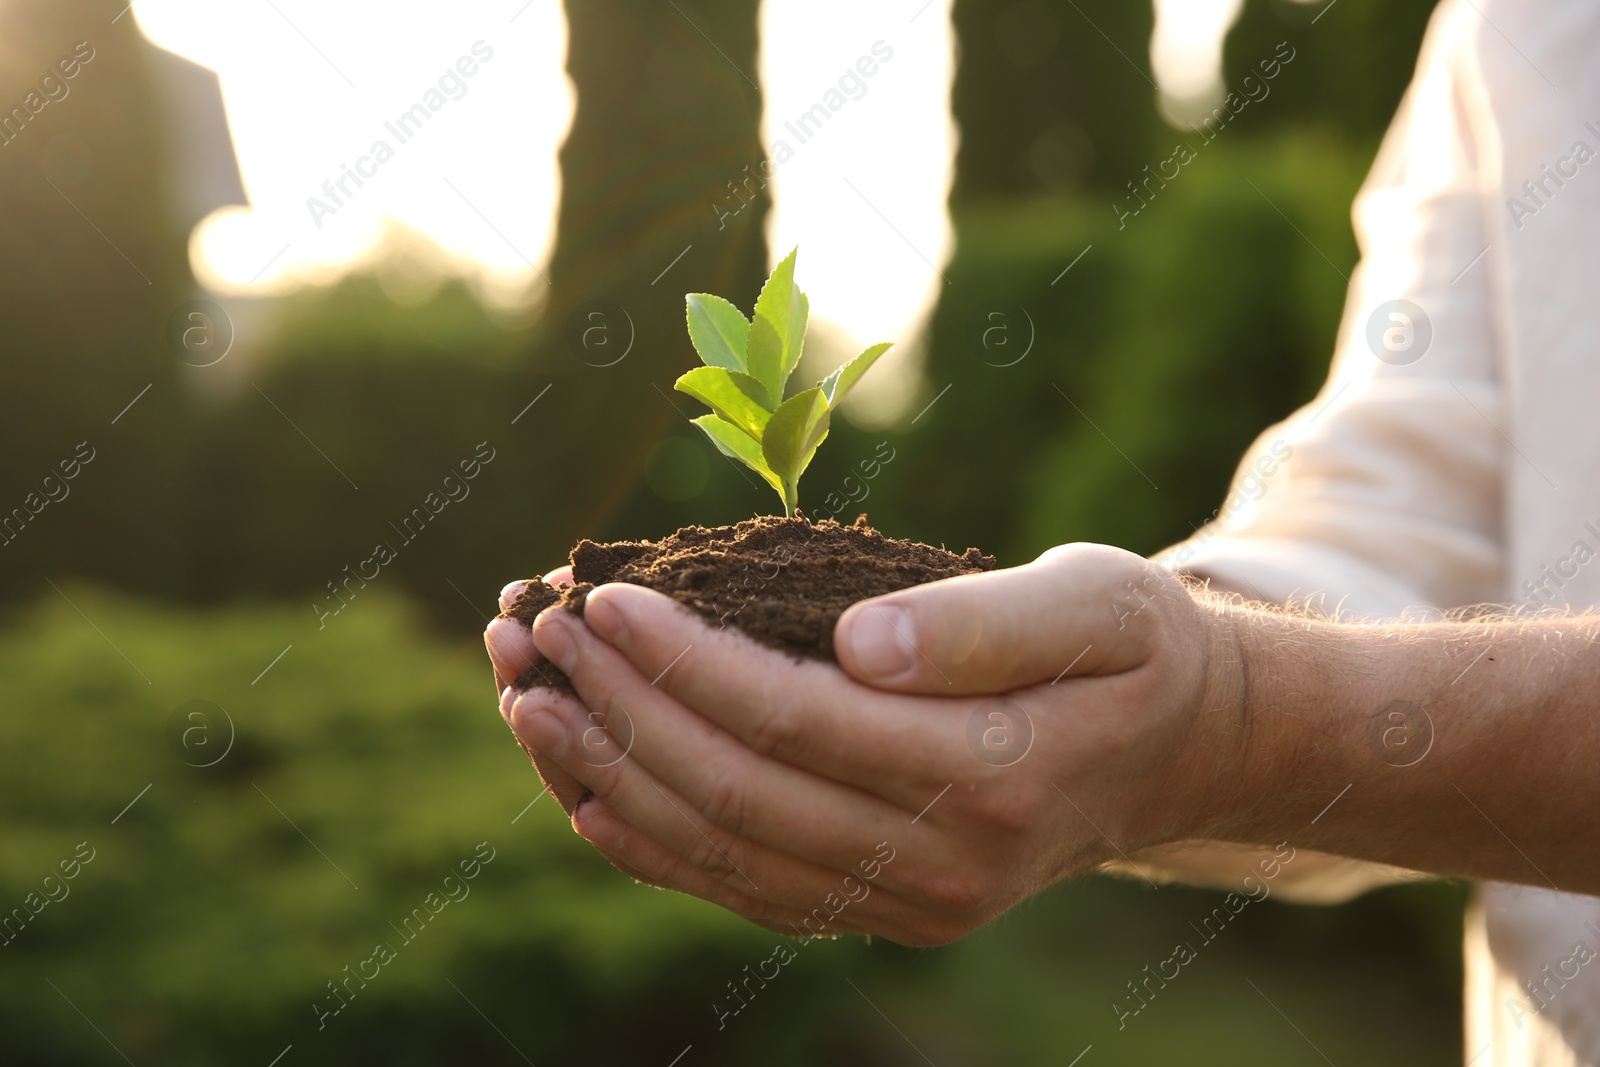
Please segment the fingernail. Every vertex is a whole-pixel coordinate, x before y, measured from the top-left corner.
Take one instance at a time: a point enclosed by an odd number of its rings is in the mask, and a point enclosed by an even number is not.
[[[593,793],[588,791],[575,806],[571,821],[576,832],[592,845],[618,854],[626,852],[626,835],[619,833],[599,814],[600,808]]]
[[[570,735],[563,721],[553,712],[545,708],[519,709],[514,716],[513,728],[518,738],[540,755],[546,755],[559,761],[565,752]]]
[[[543,655],[565,673],[571,674],[577,658],[576,646],[570,629],[575,623],[563,610],[542,614],[537,621],[533,630],[534,645]]]
[[[904,674],[912,668],[915,646],[910,613],[904,609],[890,605],[879,606],[871,605],[859,612],[850,629],[849,640],[854,659],[861,671],[875,678],[888,679]]]
[[[603,587],[590,594],[585,602],[584,611],[585,621],[592,631],[610,644],[620,646],[626,639],[626,623],[623,614],[612,601],[610,594]]]

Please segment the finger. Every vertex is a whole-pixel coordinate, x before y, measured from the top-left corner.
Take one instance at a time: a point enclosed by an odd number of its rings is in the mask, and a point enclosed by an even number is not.
[[[502,690],[543,659],[534,646],[527,626],[513,623],[507,619],[495,619],[485,630],[485,643],[495,670],[497,689]],[[509,613],[530,584],[529,580],[516,580],[502,587],[497,603],[502,615]],[[566,565],[549,572],[540,580],[547,585],[555,587],[573,585],[572,566]]]
[[[847,867],[906,824],[907,813],[875,795],[758,754],[737,737],[699,716],[644,678],[622,654],[598,638],[576,617],[558,614],[540,621],[536,640],[569,642],[573,647],[571,679],[587,709],[603,712],[608,726],[626,748],[628,756],[710,822],[737,838],[748,839],[822,866]]]
[[[914,813],[936,789],[977,772],[966,739],[966,721],[975,704],[968,700],[936,701],[887,693],[861,685],[829,663],[801,660],[758,644],[738,632],[714,629],[669,598],[638,586],[608,583],[588,595],[584,616],[590,630],[625,656],[639,672],[680,703],[719,725],[764,756],[876,794]],[[542,650],[559,665],[552,645]]]
[[[584,797],[589,795],[589,790],[553,761],[537,752],[519,737],[518,742],[529,756],[546,788],[556,800],[566,814],[570,817]],[[503,691],[501,701],[501,712],[509,726],[512,721],[512,709],[519,692],[509,687]]]
[[[692,895],[722,907],[770,930],[799,937],[850,933],[861,934],[868,932],[820,907],[821,917],[799,908],[781,905],[744,893],[694,867],[630,825],[598,798],[591,798],[573,818],[574,829],[620,871],[639,882]]]
[[[843,670],[874,687],[923,694],[995,694],[1051,680],[1071,669],[1074,674],[1119,672],[1141,663],[1143,651],[1126,625],[1171,582],[1156,566],[1118,549],[1082,544],[1055,549],[1026,566],[946,579],[860,602],[847,609],[835,627],[834,647]]]
[[[512,581],[503,587],[498,598],[498,605],[500,613],[508,613],[530,583],[528,579]],[[571,564],[554,569],[540,579],[550,586],[560,586],[574,584]]]
[[[518,580],[507,584],[502,589],[498,599],[499,609],[501,613],[509,612],[528,584],[528,580]]]
[[[517,679],[537,663],[543,662],[543,657],[538,651],[528,627],[513,618],[501,617],[490,621],[484,633],[485,646],[492,664],[498,692],[514,685]]]
[[[771,902],[804,908],[839,892],[844,874],[735,836],[708,822],[684,800],[667,790],[635,760],[626,757],[612,739],[599,737],[607,732],[569,695],[533,689],[520,697],[513,713],[517,735],[580,781],[623,820],[695,868],[734,890]],[[579,818],[591,801],[578,806]]]

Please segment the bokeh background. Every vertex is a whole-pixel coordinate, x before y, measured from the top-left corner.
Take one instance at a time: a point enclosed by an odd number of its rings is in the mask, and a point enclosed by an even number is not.
[[[502,583],[558,564],[576,538],[647,537],[772,511],[774,501],[697,437],[669,383],[694,360],[682,326],[682,294],[710,290],[749,305],[770,263],[800,242],[800,283],[813,295],[816,367],[869,340],[903,342],[806,476],[814,503],[837,491],[887,532],[1022,562],[1055,543],[1087,538],[1148,552],[1185,536],[1217,511],[1237,457],[1261,428],[1310,398],[1323,377],[1355,251],[1348,206],[1408,80],[1431,4],[1423,0],[1185,0],[887,0],[870,6],[773,0],[495,0],[454,15],[426,5],[184,4],[174,0],[11,0],[1,6],[0,147],[0,612],[0,1038],[7,1063],[1067,1064],[1458,1063],[1460,885],[1395,887],[1331,910],[1254,904],[1123,1029],[1111,1005],[1220,901],[1220,893],[1095,879],[1060,885],[947,949],[819,942],[719,1029],[729,981],[772,953],[774,937],[694,899],[633,885],[574,838],[499,719],[479,636]],[[481,40],[493,51],[396,154],[320,220],[305,206]],[[461,861],[494,857],[410,942],[396,930]],[[473,455],[492,454],[463,497],[398,528]],[[384,940],[404,947],[344,1004],[329,993]],[[836,108],[826,94],[880,41],[894,54]],[[1253,73],[1256,99],[1204,133],[1190,125]],[[831,115],[802,145],[784,127],[820,101]],[[869,485],[847,480],[884,440],[896,456]],[[398,549],[376,579],[346,581],[381,541]],[[40,83],[82,41],[93,51],[71,80]],[[1194,158],[1154,181],[1181,142]]]

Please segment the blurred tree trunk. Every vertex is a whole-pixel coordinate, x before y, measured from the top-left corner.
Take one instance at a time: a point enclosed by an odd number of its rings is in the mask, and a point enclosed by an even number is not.
[[[952,19],[959,44],[959,62],[952,94],[952,111],[961,131],[952,200],[956,205],[1034,193],[1083,191],[1125,193],[1124,181],[1139,174],[1159,131],[1154,108],[1156,93],[1148,59],[1154,15],[1150,3],[1121,0],[1016,0],[1002,4],[983,0],[955,0]]]
[[[702,409],[671,389],[673,380],[696,362],[684,328],[684,293],[712,291],[747,307],[754,300],[768,263],[762,223],[770,200],[759,179],[765,152],[758,139],[762,95],[756,84],[758,0],[568,0],[569,54],[567,69],[577,89],[576,117],[560,156],[563,184],[549,298],[537,341],[526,357],[522,406],[549,383],[551,391],[516,425],[516,464],[532,471],[536,487],[563,494],[560,507],[539,506],[535,550],[557,563],[577,538],[596,535],[638,480],[647,451],[662,435]]]
[[[185,411],[180,364],[166,344],[167,319],[188,294],[187,229],[170,211],[167,115],[152,75],[153,49],[131,17],[117,18],[126,0],[54,0],[0,5],[0,33],[5,59],[0,72],[0,201],[5,207],[0,243],[0,447],[6,461],[0,484],[0,516],[14,520],[0,539],[0,584],[9,596],[48,590],[44,577],[60,583],[69,571],[176,591],[187,588]],[[119,420],[118,413],[143,393],[138,404]]]

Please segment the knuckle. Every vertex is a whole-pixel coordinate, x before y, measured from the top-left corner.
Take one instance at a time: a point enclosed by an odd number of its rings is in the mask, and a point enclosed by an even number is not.
[[[769,710],[755,722],[750,744],[755,750],[780,762],[794,764],[803,762],[808,734],[804,728],[801,717],[792,706],[786,702],[769,700],[767,704]]]
[[[743,778],[735,771],[725,767],[713,777],[706,789],[700,806],[703,814],[708,821],[735,836],[746,836],[749,810],[747,792]]]
[[[1037,791],[1013,779],[1002,786],[994,782],[989,789],[981,789],[967,800],[975,815],[988,830],[1000,832],[1010,836],[1019,834],[1035,825],[1040,811],[1040,803]]]
[[[940,914],[940,921],[956,920],[981,910],[991,896],[987,876],[980,871],[953,870],[928,877],[924,882],[923,895]]]
[[[634,878],[642,878],[645,883],[660,888],[699,895],[697,878],[693,869],[686,860],[662,849],[663,855],[654,858],[647,864],[641,863],[638,868],[643,874],[635,873]]]
[[[597,773],[614,780],[621,774],[621,768],[632,747],[634,726],[632,719],[620,705],[611,703],[608,711],[587,710],[575,729],[576,755],[587,765],[596,769]]]
[[[620,781],[616,768],[593,768],[587,766],[580,768],[582,778],[579,784],[601,801],[609,806],[613,806],[618,800]]]
[[[720,882],[730,885],[743,885],[744,881],[735,860],[730,856],[728,843],[718,843],[712,836],[702,832],[695,835],[684,855],[685,862]]]
[[[574,691],[574,698],[587,707],[605,708],[614,700],[614,687],[611,682],[611,674],[593,655],[580,654],[575,657],[567,674]]]
[[[641,862],[644,857],[631,855],[628,847],[627,834],[625,833],[616,840],[603,844],[590,842],[591,846],[619,872],[640,883],[664,888],[668,887],[671,873],[670,864],[665,871],[660,863]]]

